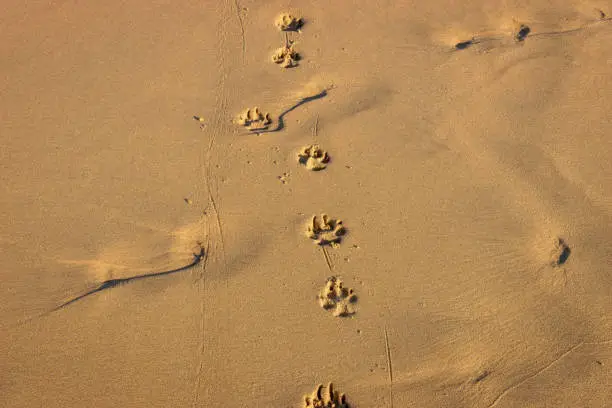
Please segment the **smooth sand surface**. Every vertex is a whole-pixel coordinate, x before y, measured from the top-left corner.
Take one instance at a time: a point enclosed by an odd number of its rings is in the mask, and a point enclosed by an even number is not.
[[[303,396],[330,380],[353,407],[607,407],[612,401],[612,14],[610,1],[400,1],[390,2],[266,1],[111,1],[100,2],[4,0],[0,16],[0,179],[0,280],[0,407],[303,407]],[[317,296],[333,274],[358,295],[353,314],[341,318],[319,306]],[[290,70],[273,63],[270,57],[286,40],[273,23],[281,11],[305,18],[301,32],[287,33],[302,59]],[[325,89],[327,93],[286,113],[282,131],[257,134],[236,123],[237,114],[256,106],[273,117]],[[339,247],[322,249],[306,236],[306,221],[324,212],[347,228]],[[296,160],[298,152],[316,143],[331,157],[324,171],[310,171]],[[203,248],[205,255],[196,266],[170,274],[129,281],[120,280],[189,266]],[[91,294],[71,304],[64,303],[90,290]]]

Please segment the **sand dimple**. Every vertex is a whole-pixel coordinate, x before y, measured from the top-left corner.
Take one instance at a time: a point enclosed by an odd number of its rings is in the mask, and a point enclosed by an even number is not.
[[[240,125],[248,128],[249,130],[254,132],[262,130],[266,130],[272,122],[272,120],[269,113],[262,113],[257,106],[252,109],[246,109],[243,113],[238,116],[237,123]]]
[[[282,31],[298,31],[302,27],[303,23],[303,19],[294,16],[289,13],[282,13],[276,18],[275,23],[277,28]]]
[[[302,149],[298,154],[298,162],[303,165],[305,165],[308,170],[317,171],[325,169],[330,159],[328,153],[320,148],[319,145],[310,145],[302,148]]]
[[[550,253],[550,265],[554,267],[559,267],[565,264],[571,253],[571,251],[569,247],[563,238],[558,238],[553,248]]]
[[[346,230],[341,220],[337,219],[330,219],[327,214],[322,214],[321,217],[313,216],[307,225],[306,235],[311,239],[313,239],[316,245],[337,247],[346,233]]]
[[[515,40],[519,42],[523,41],[527,36],[530,33],[531,29],[527,25],[521,24],[516,34],[515,35]]]
[[[350,405],[347,403],[345,394],[340,394],[333,389],[333,384],[330,382],[326,388],[320,384],[311,395],[304,397],[304,408],[350,408]]]
[[[343,282],[338,278],[334,276],[328,278],[326,284],[321,290],[318,296],[318,300],[321,307],[329,311],[333,310],[333,315],[337,317],[346,317],[354,314],[355,312],[353,305],[357,300],[357,296],[352,288],[345,288]]]

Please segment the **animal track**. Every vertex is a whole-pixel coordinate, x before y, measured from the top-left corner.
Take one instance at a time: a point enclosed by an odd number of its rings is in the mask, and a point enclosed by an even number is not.
[[[269,113],[262,114],[257,106],[252,109],[248,109],[243,113],[239,115],[237,122],[238,124],[247,127],[251,131],[255,132],[263,130],[267,130],[272,121]]]
[[[343,237],[346,233],[346,230],[341,220],[330,219],[327,214],[322,214],[320,218],[314,215],[308,224],[306,234],[309,238],[314,240],[316,245],[324,246],[328,245],[334,247],[338,247]]]
[[[330,381],[324,393],[323,391],[325,387],[322,385],[318,385],[314,392],[309,396],[304,396],[304,408],[350,408],[350,405],[346,402],[346,398],[345,394],[340,394],[333,389],[333,384]]]
[[[555,246],[551,252],[550,261],[550,265],[554,267],[558,267],[564,264],[567,260],[571,254],[571,250],[567,244],[562,238],[558,238],[557,242]]]
[[[304,22],[302,18],[297,18],[292,15],[288,13],[282,13],[275,19],[275,24],[279,30],[284,31],[298,31],[302,27]]]
[[[327,164],[329,161],[329,157],[326,151],[322,150],[318,145],[311,145],[303,147],[298,155],[298,159],[299,163],[305,165],[307,169],[317,171],[325,169]]]
[[[338,317],[344,317],[352,315],[356,312],[351,305],[357,301],[357,297],[353,289],[344,287],[343,282],[334,276],[328,278],[324,287],[320,292],[318,296],[318,300],[321,307],[327,310],[333,310],[333,316]]]
[[[298,62],[301,58],[299,54],[295,51],[294,46],[294,42],[287,40],[284,46],[280,48],[278,48],[272,56],[272,61],[277,64],[279,64],[284,68],[291,68],[297,66]]]

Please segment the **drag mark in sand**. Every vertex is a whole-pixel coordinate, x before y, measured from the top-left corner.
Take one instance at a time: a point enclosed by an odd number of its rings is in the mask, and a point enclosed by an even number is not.
[[[52,309],[37,316],[38,317],[42,317],[65,308],[87,297],[108,289],[110,289],[139,280],[169,275],[185,271],[199,264],[203,260],[207,259],[207,253],[202,245],[200,243],[200,253],[193,253],[194,259],[190,264],[171,270],[137,275],[125,278],[111,279],[101,283],[96,287],[85,292],[71,299]],[[25,323],[33,319],[34,317],[21,322],[21,324]]]
[[[388,337],[388,331],[385,325],[384,330],[385,343],[387,363],[389,376],[389,389],[390,407],[393,408],[393,373],[391,355]]]
[[[272,129],[259,130],[254,130],[253,133],[259,134],[277,132],[284,128],[284,116],[294,110],[300,106],[304,104],[315,100],[320,99],[326,96],[331,88],[331,86],[314,95],[302,98],[297,102],[293,105],[282,112],[278,117],[278,122],[276,127]]]
[[[563,353],[558,357],[548,364],[535,372],[527,376],[518,382],[510,386],[501,392],[496,399],[486,408],[491,408],[496,406],[502,398],[512,391],[516,389],[525,383],[529,380],[534,378],[544,372],[570,354],[579,348],[585,345],[600,345],[605,344],[612,343],[612,339],[608,340],[599,342],[581,342],[573,346]]]
[[[514,33],[513,38],[516,43],[523,43],[527,37],[535,39],[542,38],[558,37],[565,35],[574,34],[594,27],[604,23],[612,22],[612,18],[607,16],[603,11],[596,9],[598,16],[597,20],[587,23],[579,27],[565,30],[542,32],[537,32],[533,33],[531,28],[525,24],[520,24]],[[477,35],[468,40],[457,42],[454,47],[454,51],[463,50],[475,45],[490,42],[500,42],[505,40],[506,36],[501,33],[490,35]]]
[[[204,361],[203,356],[206,344],[204,340],[205,328],[205,298],[204,294],[205,288],[205,275],[208,258],[208,256],[206,256],[200,272],[200,277],[197,282],[199,286],[200,296],[200,333],[199,354],[196,373],[196,379],[194,387],[194,399],[192,405],[194,408],[199,405],[199,391],[202,380],[202,373],[204,365]],[[207,246],[206,253],[208,253],[210,246],[210,241],[208,241]]]

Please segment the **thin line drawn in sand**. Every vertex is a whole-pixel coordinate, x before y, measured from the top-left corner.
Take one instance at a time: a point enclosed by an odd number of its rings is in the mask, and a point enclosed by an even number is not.
[[[95,288],[89,290],[63,303],[47,312],[47,314],[60,310],[85,298],[96,293],[139,280],[143,280],[149,278],[164,276],[173,274],[187,270],[199,264],[204,259],[208,257],[202,244],[199,242],[200,252],[192,254],[194,258],[192,262],[188,264],[175,269],[164,271],[137,275],[125,278],[110,279],[102,282]]]
[[[301,106],[307,103],[327,96],[329,90],[333,89],[333,86],[322,90],[316,94],[309,96],[301,98],[293,105],[282,112],[278,117],[277,121],[277,125],[274,129],[254,130],[250,133],[260,134],[267,133],[271,133],[280,131],[284,129],[284,118],[287,114]]]
[[[391,354],[389,343],[387,327],[384,325],[384,334],[386,354],[387,363],[389,376],[389,389],[390,407],[393,408],[393,403],[394,399],[393,396],[393,372]]]
[[[324,309],[329,311],[333,310],[333,316],[338,317],[345,317],[352,316],[355,312],[353,305],[357,300],[357,296],[352,288],[346,288],[341,280],[335,276],[331,276],[327,280],[324,287],[322,288],[317,297],[320,306]]]
[[[333,383],[330,382],[325,388],[322,384],[319,384],[311,395],[304,396],[304,408],[350,408],[344,393],[338,393],[334,388]]]
[[[516,383],[510,386],[503,390],[487,408],[491,408],[496,406],[508,393],[514,390],[522,385],[528,381],[536,377],[550,368],[576,350],[583,346],[588,345],[600,345],[605,344],[612,343],[612,339],[599,342],[581,342],[571,347],[563,353],[548,364],[541,368],[537,370],[533,373],[525,377]]]
[[[242,48],[242,56],[243,64],[245,61],[246,48],[245,33],[244,24],[241,16],[240,15],[240,6],[238,0],[234,0],[234,7],[235,5],[236,14],[240,27],[241,32]]]
[[[209,257],[206,256],[200,272],[200,276],[196,282],[200,293],[200,316],[199,339],[200,343],[199,348],[198,360],[196,374],[196,380],[194,384],[194,398],[192,404],[193,408],[199,406],[199,391],[202,380],[202,373],[204,365],[204,360],[203,355],[206,348],[206,342],[204,341],[205,329],[205,299],[204,292],[205,288],[206,268]],[[210,234],[209,232],[207,243],[206,254],[209,254],[210,242]]]
[[[612,21],[611,17],[605,17],[605,14],[599,9],[601,18],[595,21],[590,22],[576,28],[558,31],[538,32],[532,32],[531,27],[525,24],[520,24],[518,28],[512,36],[515,43],[519,43],[524,42],[527,38],[532,39],[539,39],[555,37],[572,34]],[[467,40],[461,41],[456,43],[452,51],[459,51],[467,49],[474,45],[498,42],[501,42],[509,38],[508,36],[500,33],[485,33],[481,34],[478,34]]]
[[[321,149],[317,143],[312,145],[304,146],[297,155],[298,159],[298,163],[302,164],[304,166],[309,170],[313,171],[317,171],[324,170],[329,162],[330,158],[328,154],[325,150]]]
[[[318,135],[319,119],[319,115],[317,114],[316,116],[312,134],[313,138],[313,144],[316,144],[316,140]]]
[[[321,246],[322,254],[323,252],[324,259],[329,270],[329,271],[333,273],[333,265],[330,257],[325,246]]]

